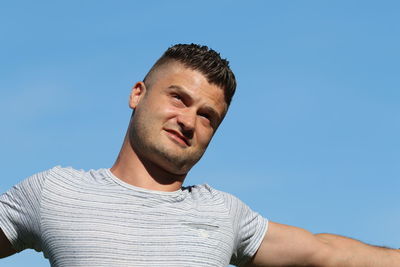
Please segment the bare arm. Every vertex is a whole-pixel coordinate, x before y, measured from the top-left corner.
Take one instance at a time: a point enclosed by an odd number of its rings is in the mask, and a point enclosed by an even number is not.
[[[295,227],[270,222],[268,231],[258,251],[251,261],[247,266],[315,266],[338,267],[396,267],[400,266],[400,250],[396,250],[378,247],[370,246],[358,241],[349,238],[328,234],[319,234],[315,235],[303,229]]]
[[[1,229],[0,227],[0,258],[4,258],[14,254],[16,253],[16,252],[15,248],[14,250],[11,244]]]

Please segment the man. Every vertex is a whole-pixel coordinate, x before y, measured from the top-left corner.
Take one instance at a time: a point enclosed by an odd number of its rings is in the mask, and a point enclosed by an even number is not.
[[[236,81],[227,61],[220,58],[219,54],[204,46],[192,45],[176,45],[168,49],[147,74],[144,80],[136,83],[131,92],[129,104],[133,111],[125,139],[117,160],[111,169],[92,170],[88,172],[59,167],[34,175],[0,196],[0,256],[5,257],[29,247],[43,252],[53,266],[225,266],[229,264],[245,266],[400,266],[400,251],[370,246],[354,240],[334,235],[324,234],[314,235],[302,229],[270,222],[260,216],[232,195],[218,191],[206,185],[182,187],[183,182],[190,169],[202,156],[227,111],[236,87]]]

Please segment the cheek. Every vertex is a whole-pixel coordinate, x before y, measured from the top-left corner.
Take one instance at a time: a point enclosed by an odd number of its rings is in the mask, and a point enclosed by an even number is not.
[[[169,106],[170,107],[165,107],[159,112],[161,113],[160,115],[166,120],[175,119],[179,114],[179,110],[177,108]]]
[[[176,115],[176,111],[173,107],[160,104],[151,104],[153,105],[145,106],[146,110],[149,110],[149,113],[147,115],[148,118],[152,118],[158,120],[168,120],[172,118]]]
[[[199,128],[197,131],[197,137],[201,145],[206,147],[209,143],[211,140],[213,136],[214,131],[210,128],[204,127],[199,127]]]

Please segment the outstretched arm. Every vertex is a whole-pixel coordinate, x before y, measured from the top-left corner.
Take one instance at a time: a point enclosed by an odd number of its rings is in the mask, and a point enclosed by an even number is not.
[[[0,258],[4,258],[13,254],[17,252],[13,249],[13,248],[11,244],[1,229],[0,227]]]
[[[313,266],[336,267],[396,267],[400,266],[400,250],[389,249],[385,248],[371,246],[349,238],[328,234],[319,234],[315,235],[303,229],[271,222],[270,221],[268,231],[261,245],[256,254],[247,266]]]

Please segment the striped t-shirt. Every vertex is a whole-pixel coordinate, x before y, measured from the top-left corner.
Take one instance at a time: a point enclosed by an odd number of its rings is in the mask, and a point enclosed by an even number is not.
[[[87,172],[70,168],[56,167],[47,171],[39,173],[30,177],[0,196],[0,227],[18,252],[29,247],[42,252],[54,267],[144,266],[225,266],[229,264],[242,266],[255,254],[267,230],[268,221],[255,212],[234,196],[214,189],[207,185],[184,187],[176,192],[162,192],[143,189],[125,183],[113,175],[109,169],[92,170]]]

